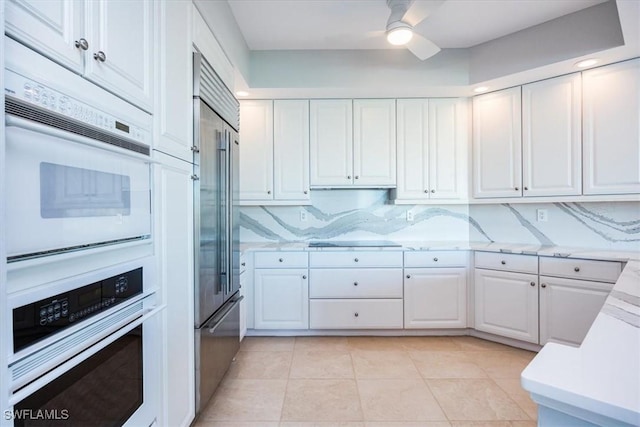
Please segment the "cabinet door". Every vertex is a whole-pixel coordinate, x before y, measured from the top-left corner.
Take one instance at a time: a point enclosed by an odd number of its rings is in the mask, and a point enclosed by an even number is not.
[[[487,197],[521,197],[521,87],[517,87],[479,96],[473,98],[473,165],[474,197],[480,198]]]
[[[499,271],[475,269],[475,328],[478,330],[538,344],[538,276],[534,275]]]
[[[607,194],[640,193],[640,58],[612,65],[588,70],[583,73],[583,133],[584,155],[584,194]]]
[[[191,22],[192,12],[190,3],[182,1],[155,2],[158,14],[159,35],[158,50],[158,66],[157,71],[158,83],[154,114],[155,127],[158,133],[155,141],[154,148],[165,153],[189,162],[193,162],[193,154],[191,150],[193,143],[191,132],[193,128],[192,106],[193,100],[192,75],[191,69],[192,57]]]
[[[309,100],[275,100],[274,106],[274,199],[279,200],[310,200],[309,187]]]
[[[580,345],[601,309],[613,285],[604,283],[540,276],[540,344],[544,345],[548,342],[558,342],[573,345]]]
[[[353,120],[354,126],[353,130],[354,164],[354,185],[379,186],[395,186],[396,182],[396,126],[395,99],[383,99],[379,100],[353,100]]]
[[[465,130],[467,117],[465,113],[466,106],[458,99],[434,99],[429,101],[429,187],[431,199],[457,199],[466,196],[467,186],[467,151],[465,150],[466,134]]]
[[[310,186],[326,187],[351,185],[353,181],[353,143],[352,124],[353,120],[352,107],[352,100],[310,100]]]
[[[241,137],[240,152],[240,200],[273,200],[273,103],[269,100],[248,100],[240,102],[240,133]]]
[[[150,112],[152,111],[153,90],[152,75],[153,1],[123,1],[93,0],[87,2],[87,32],[90,36],[89,41],[89,50],[87,50],[85,71],[88,78],[132,103]],[[104,53],[104,61],[95,58],[100,52]]]
[[[50,0],[46,1],[26,0],[9,0],[5,2],[6,19],[5,28],[6,33],[28,45],[35,50],[68,68],[78,73],[83,73],[85,51],[75,45],[75,41],[81,38],[90,39],[84,31],[84,2],[80,0]],[[88,49],[93,48],[91,40]]]
[[[523,142],[523,196],[533,196],[580,195],[582,191],[581,114],[581,75],[577,73],[522,86]]]
[[[255,289],[254,293],[255,309],[255,329],[307,329],[309,324],[308,306],[309,307],[307,269],[255,269]]]
[[[405,269],[404,294],[404,327],[408,329],[413,328],[466,328],[467,292],[466,268],[439,268],[425,269]]]
[[[158,258],[160,294],[166,307],[163,313],[165,321],[163,328],[164,345],[163,360],[163,421],[159,425],[189,426],[195,415],[194,350],[194,338],[193,235],[193,184],[191,179],[192,165],[169,156],[156,153],[155,180],[157,186],[154,194],[157,219],[155,227],[156,253]]]
[[[429,99],[398,99],[397,104],[397,153],[398,159],[396,199],[429,199],[430,190],[429,181]]]

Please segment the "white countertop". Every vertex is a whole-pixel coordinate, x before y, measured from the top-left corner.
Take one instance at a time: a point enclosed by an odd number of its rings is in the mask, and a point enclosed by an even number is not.
[[[632,260],[628,262],[580,347],[576,348],[551,342],[545,346],[523,372],[521,378],[523,387],[531,393],[534,401],[562,412],[574,411],[574,416],[582,416],[598,424],[611,425],[613,420],[635,426],[640,425],[640,262]],[[603,415],[611,420],[603,419]]]

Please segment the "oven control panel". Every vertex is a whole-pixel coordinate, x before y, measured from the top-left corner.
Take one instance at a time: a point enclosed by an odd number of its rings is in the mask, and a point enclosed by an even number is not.
[[[52,335],[80,321],[84,320],[142,293],[143,287],[143,268],[142,267],[56,295],[18,307],[13,309],[13,348],[16,352]]]

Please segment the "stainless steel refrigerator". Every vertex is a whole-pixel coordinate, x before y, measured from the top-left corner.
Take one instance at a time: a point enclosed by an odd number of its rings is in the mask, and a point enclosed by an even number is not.
[[[239,186],[238,165],[239,155],[238,120],[238,106],[237,101],[215,73],[213,69],[199,53],[194,53],[194,165],[193,177],[194,181],[195,306],[196,413],[200,412],[210,399],[229,366],[239,347],[239,281],[239,213],[238,206]]]

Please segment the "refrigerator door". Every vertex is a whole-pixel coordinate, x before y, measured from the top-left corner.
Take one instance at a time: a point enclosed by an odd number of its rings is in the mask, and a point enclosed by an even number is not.
[[[225,135],[224,124],[221,118],[202,101],[197,100],[199,112],[199,126],[196,122],[196,134],[199,134],[199,160],[193,169],[200,179],[195,181],[194,193],[195,233],[194,239],[195,249],[195,326],[199,327],[218,309],[222,306],[226,298],[229,277],[228,273],[227,236],[228,221],[227,206],[228,166],[227,151],[219,148],[224,145]]]

